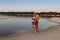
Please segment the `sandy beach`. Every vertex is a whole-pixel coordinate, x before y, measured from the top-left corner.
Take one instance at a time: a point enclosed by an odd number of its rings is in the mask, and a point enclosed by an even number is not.
[[[53,18],[48,18],[47,20],[58,23],[60,24],[60,18],[56,17],[51,17]]]
[[[17,35],[13,37],[9,36],[10,37],[0,37],[0,40],[60,40],[60,18],[54,17],[52,18],[48,18],[49,21],[55,22],[59,24],[59,25],[54,26],[42,31],[36,33],[32,32],[28,32],[27,34],[27,32],[20,34]]]

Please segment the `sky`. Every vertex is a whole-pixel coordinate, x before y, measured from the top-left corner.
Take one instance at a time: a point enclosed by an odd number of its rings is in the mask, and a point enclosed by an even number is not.
[[[48,11],[56,12],[60,12],[60,0],[0,0],[0,13],[2,11],[7,12],[7,11],[11,12],[12,11],[17,12],[15,11],[20,12],[33,12],[31,11],[36,12],[50,12]]]

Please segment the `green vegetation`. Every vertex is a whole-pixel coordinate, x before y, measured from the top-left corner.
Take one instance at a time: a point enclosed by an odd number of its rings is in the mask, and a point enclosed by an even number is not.
[[[0,15],[6,15],[17,16],[21,16],[28,17],[26,16],[31,17],[32,17],[34,13],[35,12],[0,12]],[[60,13],[56,12],[42,12],[38,13],[38,14],[43,17],[48,17],[46,16],[50,17],[54,16],[55,18],[55,16],[60,17]]]

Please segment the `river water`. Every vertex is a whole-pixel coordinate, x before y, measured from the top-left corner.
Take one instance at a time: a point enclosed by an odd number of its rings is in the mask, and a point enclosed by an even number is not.
[[[26,32],[32,32],[32,27],[31,23],[32,19],[31,21],[32,17],[21,17],[9,16],[4,16],[0,15],[0,36],[7,36],[12,35],[19,32],[21,33]],[[49,21],[45,18],[40,18],[38,28],[39,26],[39,30],[44,30],[52,26],[57,25],[57,23],[51,22]]]

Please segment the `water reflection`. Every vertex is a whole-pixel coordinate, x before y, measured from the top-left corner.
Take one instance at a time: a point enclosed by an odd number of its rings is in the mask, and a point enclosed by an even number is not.
[[[6,20],[10,17],[9,16],[0,15],[0,20]]]
[[[6,16],[4,16],[9,18],[6,20],[0,20],[0,36],[7,36],[18,33],[19,31],[19,33],[26,32],[31,32],[32,31],[31,22],[31,17],[16,17],[8,16],[10,17]],[[39,25],[39,30],[43,30],[46,29],[51,26],[57,25],[57,23],[51,22],[46,20],[48,19],[45,18],[40,18],[39,23],[38,27]]]

